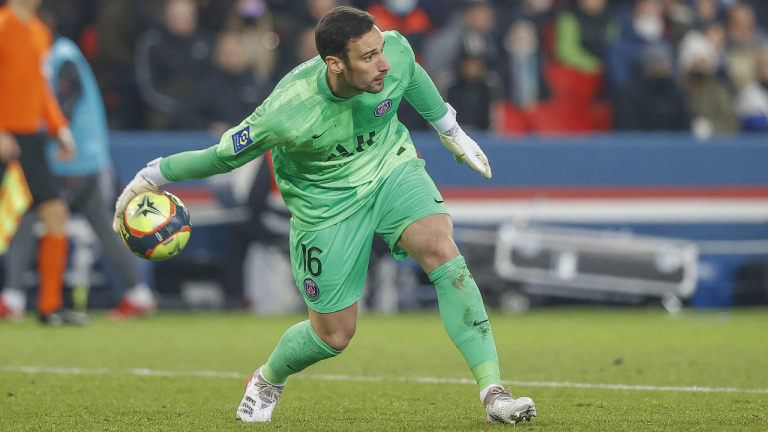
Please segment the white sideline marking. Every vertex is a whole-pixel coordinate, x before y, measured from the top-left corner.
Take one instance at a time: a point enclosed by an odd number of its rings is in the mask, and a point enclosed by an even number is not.
[[[174,371],[154,370],[143,368],[119,370],[51,367],[31,366],[0,366],[0,372],[44,373],[74,375],[132,375],[166,377],[201,377],[246,379],[251,375],[234,372],[202,371]],[[658,386],[588,383],[521,381],[512,381],[504,380],[502,384],[525,387],[577,388],[588,389],[600,389],[642,391],[698,392],[711,393],[741,393],[768,394],[768,389],[743,389],[727,387],[675,386]],[[386,379],[382,377],[375,377],[340,375],[309,375],[299,374],[291,377],[295,379],[301,379],[327,381],[374,382],[410,382],[444,384],[477,384],[473,379],[458,378],[412,377]]]

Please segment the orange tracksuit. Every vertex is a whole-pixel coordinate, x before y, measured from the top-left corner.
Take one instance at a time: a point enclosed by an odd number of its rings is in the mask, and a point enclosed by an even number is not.
[[[16,134],[29,134],[38,133],[45,124],[50,135],[55,135],[60,128],[68,124],[49,86],[43,71],[45,58],[51,47],[53,38],[51,32],[35,14],[26,23],[6,4],[0,8],[0,131],[4,130]]]
[[[7,131],[16,135],[35,134],[45,126],[49,135],[55,135],[61,127],[67,126],[68,122],[49,86],[44,73],[46,55],[50,50],[53,39],[51,31],[34,13],[30,19],[25,21],[7,4],[0,8],[0,132]],[[63,275],[67,264],[68,238],[64,235],[47,234],[40,239],[38,251],[38,269],[40,280],[37,309],[41,315],[47,315],[59,309],[62,305]]]

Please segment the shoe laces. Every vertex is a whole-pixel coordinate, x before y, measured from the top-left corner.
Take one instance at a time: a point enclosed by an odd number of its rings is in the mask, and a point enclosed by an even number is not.
[[[514,397],[510,390],[506,389],[502,387],[493,387],[489,392],[486,398],[490,400],[485,404],[488,405],[492,403],[496,400],[500,398],[507,398],[514,399]]]
[[[262,403],[262,405],[267,404],[278,403],[282,391],[282,387],[275,386],[265,381],[258,377],[255,385],[256,395]]]

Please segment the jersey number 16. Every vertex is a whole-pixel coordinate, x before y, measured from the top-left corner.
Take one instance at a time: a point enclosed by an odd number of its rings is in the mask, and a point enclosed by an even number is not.
[[[313,253],[321,254],[322,250],[316,247],[311,247],[307,248],[306,244],[302,243],[301,246],[302,252],[302,256],[303,270],[306,274],[307,269],[312,276],[317,277],[321,275],[322,269],[322,265],[320,259],[317,257],[313,256]]]

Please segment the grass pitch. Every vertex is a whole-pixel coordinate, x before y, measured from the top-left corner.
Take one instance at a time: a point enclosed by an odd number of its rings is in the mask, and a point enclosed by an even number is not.
[[[243,430],[499,430],[513,426],[487,425],[471,374],[445,333],[437,312],[391,316],[361,315],[356,336],[343,355],[313,366],[291,379],[270,424],[243,424],[234,420],[246,377],[266,359],[284,330],[305,316],[257,317],[239,313],[217,314],[165,313],[138,322],[111,323],[97,315],[89,328],[45,328],[30,318],[20,324],[0,323],[0,430],[168,431]],[[503,379],[509,380],[515,395],[533,397],[540,417],[513,428],[532,430],[768,430],[768,309],[721,311],[686,311],[674,317],[659,309],[562,308],[536,311],[514,316],[490,315],[499,353]]]

